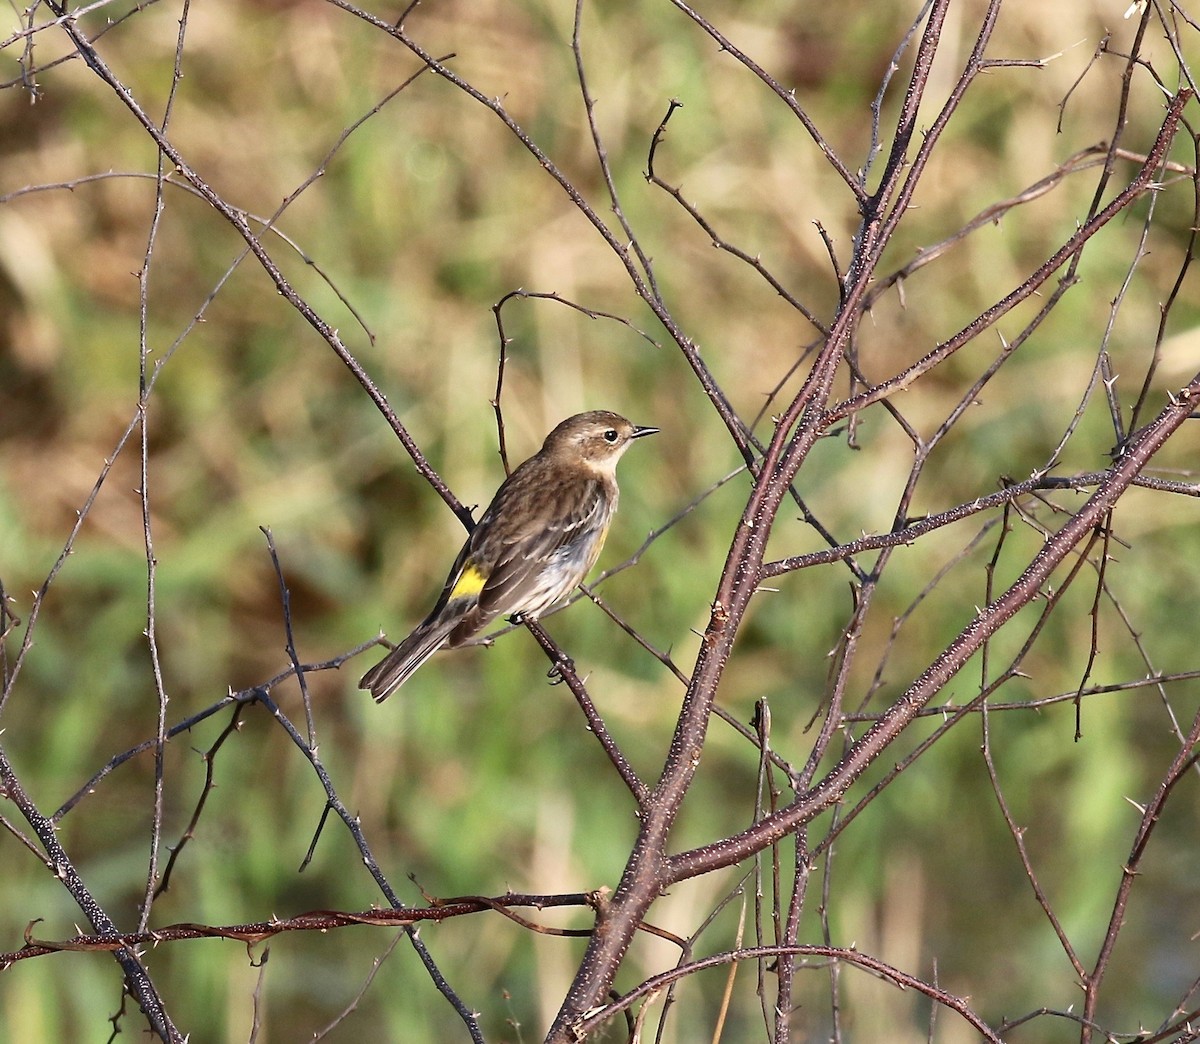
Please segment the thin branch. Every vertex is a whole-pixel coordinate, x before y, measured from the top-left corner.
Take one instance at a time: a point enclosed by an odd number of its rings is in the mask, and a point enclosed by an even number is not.
[[[575,697],[586,717],[589,729],[595,736],[634,798],[640,808],[644,808],[649,798],[649,791],[609,733],[603,720],[591,699],[583,682],[575,672],[573,662],[559,647],[538,622],[524,621],[525,625],[551,661],[551,675],[553,679],[564,682]]]
[[[55,876],[67,890],[95,930],[105,935],[118,935],[118,929],[115,923],[94,898],[60,841],[51,821],[40,812],[26,793],[4,750],[0,747],[0,793],[18,808],[37,836],[47,856]],[[175,1026],[147,970],[136,953],[126,945],[114,947],[114,956],[122,970],[126,987],[145,1015],[154,1033],[167,1044],[182,1044],[186,1038]],[[0,970],[5,966],[0,960]]]
[[[208,938],[226,939],[254,946],[281,934],[296,932],[326,932],[343,927],[364,926],[409,928],[424,922],[441,922],[472,914],[494,911],[508,913],[514,908],[545,909],[567,907],[594,907],[597,901],[594,895],[587,893],[571,893],[555,895],[536,895],[509,893],[496,897],[471,896],[442,900],[429,907],[402,907],[361,911],[315,910],[285,918],[231,925],[211,925],[189,922],[168,925],[158,929],[121,934],[115,930],[89,935],[80,933],[66,940],[41,940],[32,935],[32,924],[26,933],[26,944],[21,949],[0,954],[0,971],[16,962],[59,952],[108,952],[149,945]],[[516,917],[514,922],[533,929],[542,929]]]
[[[1088,501],[1054,534],[1006,592],[976,614],[974,618],[818,784],[792,804],[735,836],[670,857],[667,861],[667,882],[676,882],[742,861],[831,806],[916,716],[917,712],[958,673],[977,649],[1038,593],[1056,568],[1101,519],[1147,463],[1200,404],[1200,373],[1168,403],[1156,420],[1132,436],[1124,454]]]
[[[716,954],[667,971],[648,979],[616,1001],[588,1013],[573,1023],[572,1032],[582,1041],[606,1021],[639,1000],[688,975],[740,961],[778,957],[784,954],[807,958],[822,958],[859,968],[901,989],[911,989],[932,999],[935,1003],[954,1011],[986,1040],[996,1044],[1003,1044],[1002,1039],[970,1008],[967,999],[957,997],[874,957],[846,948],[810,945],[790,947],[768,946],[747,948]]]

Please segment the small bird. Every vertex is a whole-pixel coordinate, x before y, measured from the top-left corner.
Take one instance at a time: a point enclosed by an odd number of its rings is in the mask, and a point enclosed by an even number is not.
[[[634,440],[658,432],[658,428],[636,426],[615,412],[593,411],[571,416],[552,430],[537,453],[518,467],[504,482],[458,554],[439,599],[425,620],[358,683],[381,703],[439,648],[460,646],[499,615],[535,620],[570,594],[596,563],[618,503],[616,463]]]

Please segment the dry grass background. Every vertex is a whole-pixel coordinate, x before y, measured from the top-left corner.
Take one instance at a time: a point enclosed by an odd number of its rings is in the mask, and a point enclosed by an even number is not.
[[[462,536],[459,524],[418,477],[363,391],[250,261],[219,285],[241,244],[199,199],[169,183],[149,281],[147,342],[165,365],[150,404],[152,519],[158,567],[157,626],[173,722],[285,666],[278,588],[259,526],[269,526],[279,546],[302,660],[333,657],[383,629],[395,638],[424,613]],[[499,347],[491,305],[518,286],[617,313],[662,340],[610,251],[501,124],[434,76],[425,74],[355,132],[278,224],[354,306],[374,340],[305,260],[277,239],[269,247],[297,288],[342,334],[462,501],[484,504],[501,477],[491,406]],[[137,404],[139,284],[155,191],[152,143],[80,60],[47,67],[70,47],[53,30],[37,35],[38,98],[18,85],[20,42],[0,51],[0,581],[22,619]],[[410,873],[434,894],[573,891],[615,882],[634,831],[629,806],[565,689],[546,687],[544,657],[523,634],[436,660],[381,710],[353,687],[375,652],[309,679],[324,761],[394,884]],[[754,417],[816,333],[747,268],[716,250],[677,205],[643,180],[649,139],[672,96],[683,101],[658,156],[660,174],[827,317],[837,300],[817,221],[845,255],[857,217],[847,193],[777,101],[667,4],[586,7],[584,44],[600,124],[626,208],[674,309],[744,417]],[[838,939],[937,980],[992,1019],[1076,1002],[1079,990],[1013,855],[978,762],[979,733],[951,734],[842,837],[829,907]],[[319,166],[341,132],[420,65],[391,41],[327,3],[192,4],[170,136],[197,170],[234,205],[265,217]],[[136,446],[120,455],[42,609],[35,643],[3,714],[3,743],[39,805],[51,811],[114,754],[153,735],[156,704],[145,643],[146,581]],[[1007,2],[991,55],[1049,60],[1045,67],[991,70],[960,111],[890,255],[893,268],[1112,133],[1123,62],[1092,53],[1106,32],[1118,52],[1134,31],[1119,2]],[[623,505],[601,566],[614,565],[739,460],[680,358],[620,324],[546,301],[514,300],[503,311],[511,345],[503,401],[510,455],[520,460],[563,415],[605,406],[664,430],[622,464]],[[1085,950],[1100,938],[1137,812],[1174,748],[1150,689],[1090,701],[1079,745],[1070,708],[994,720],[1018,820],[1064,921]],[[217,789],[153,921],[228,923],[321,908],[363,909],[380,898],[343,830],[329,827],[307,871],[296,873],[325,802],[309,767],[261,713],[218,756]],[[1146,202],[1103,231],[1075,289],[938,452],[917,507],[940,511],[1042,466],[1077,408],[1110,308],[1142,235]],[[570,57],[571,7],[529,2],[428,3],[410,14],[409,30],[516,118],[599,207],[604,199]],[[915,5],[805,3],[719,5],[707,15],[800,97],[839,154],[858,164],[868,148],[868,107]],[[1011,212],[879,300],[858,345],[866,369],[919,357],[1013,286],[1069,236],[1095,191],[1094,170]],[[801,745],[851,600],[837,567],[786,578],[750,621],[720,700],[743,720],[761,695],[775,706],[777,745]],[[1131,1032],[1166,1011],[1197,973],[1196,802],[1175,805],[1113,962],[1109,1027]],[[497,917],[475,916],[422,932],[492,1040],[537,1040],[568,985],[579,944],[525,933]],[[1117,517],[1122,546],[1111,583],[1158,668],[1194,669],[1200,568],[1195,501],[1133,493]],[[689,664],[746,487],[735,479],[601,590],[649,641]],[[679,707],[679,684],[586,603],[548,624],[589,676],[605,717],[644,773],[654,771]],[[305,1040],[350,1003],[391,936],[364,928],[273,940],[261,983],[261,1040]],[[152,757],[124,764],[62,822],[61,840],[112,915],[131,920],[144,883]],[[120,970],[104,957],[66,954],[22,962],[0,974],[0,1020],[12,1040],[102,1040],[119,999]],[[858,452],[830,438],[801,474],[801,492],[835,533],[886,530],[912,455],[876,413],[863,418]],[[152,949],[146,960],[180,1025],[197,1041],[248,1039],[260,973],[237,943],[200,942]],[[1160,194],[1149,240],[1109,337],[1116,371],[1139,382],[1191,222],[1189,186]],[[453,1040],[466,1034],[410,954],[397,951],[331,1040]],[[898,691],[983,600],[986,539],[911,613],[886,658],[884,693]],[[148,111],[160,118],[175,61],[180,5],[157,2],[114,26],[97,45]],[[756,758],[730,731],[715,729],[675,847],[701,842],[748,822]],[[0,949],[16,949],[30,919],[39,937],[69,936],[79,912],[37,861],[9,835],[0,836]],[[1088,645],[1088,593],[1081,590],[1025,666],[1037,681],[1005,689],[1010,700],[1075,689]],[[856,975],[842,997],[851,1040],[925,1039],[928,1005]],[[893,621],[970,538],[955,530],[901,553],[876,601],[878,662]],[[202,758],[224,718],[167,747],[166,840],[179,836],[203,783]],[[903,403],[907,417],[932,432],[991,347],[980,344],[921,382]],[[738,879],[731,873],[693,882],[655,909],[656,923],[686,934]],[[712,972],[684,988],[668,1040],[708,1040],[724,977]],[[1189,289],[1174,311],[1161,390],[1198,369],[1197,300]],[[931,95],[942,98],[975,36],[977,5],[953,5]],[[1062,457],[1065,472],[1102,468],[1113,439],[1102,409],[1092,408]],[[1106,614],[1095,681],[1145,673],[1127,629]],[[1144,76],[1131,97],[1128,148],[1149,148],[1164,102]],[[814,974],[797,985],[811,1040],[827,1034],[828,979]],[[725,1040],[748,1040],[761,1022],[747,971]],[[821,547],[801,521],[780,519],[772,556]],[[1070,1039],[1072,1024],[1042,1019],[1010,1035],[1021,1042]],[[1010,577],[1038,537],[1014,532],[996,574]],[[1184,435],[1159,463],[1192,470],[1195,436]],[[635,956],[644,973],[674,958],[666,944],[646,943]],[[116,2],[79,19],[89,34],[132,8]],[[1194,681],[1171,690],[1182,718],[1198,703]],[[948,1043],[971,1037],[945,1015],[930,1035]],[[729,946],[737,903],[710,930]],[[999,325],[1010,335],[1033,315],[1027,306]],[[293,684],[274,695],[298,719]],[[1165,42],[1147,48],[1169,68]],[[20,30],[14,7],[0,33]]]

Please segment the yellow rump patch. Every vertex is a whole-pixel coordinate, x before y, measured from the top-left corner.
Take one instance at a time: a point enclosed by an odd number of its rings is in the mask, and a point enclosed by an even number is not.
[[[450,595],[451,599],[463,597],[473,597],[479,594],[485,586],[486,578],[478,568],[471,564],[467,564],[455,583]]]

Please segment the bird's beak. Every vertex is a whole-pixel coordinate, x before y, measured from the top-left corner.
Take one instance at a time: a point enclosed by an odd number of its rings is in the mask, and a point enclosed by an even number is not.
[[[655,427],[641,426],[636,426],[629,438],[634,439],[658,433],[660,429]]]

